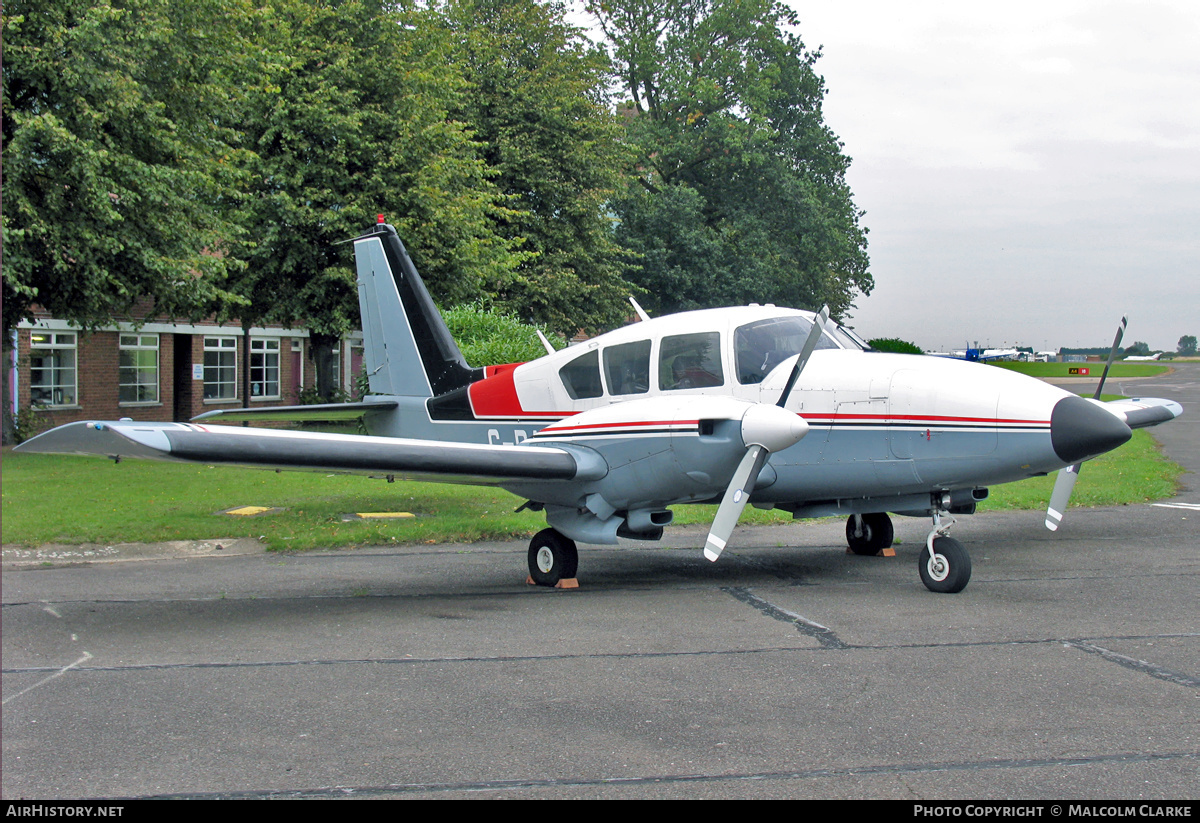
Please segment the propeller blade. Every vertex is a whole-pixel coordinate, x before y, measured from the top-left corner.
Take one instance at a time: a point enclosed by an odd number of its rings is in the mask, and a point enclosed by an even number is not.
[[[829,317],[829,308],[825,304],[818,314],[792,371],[777,404],[781,408],[785,406],[788,398],[800,374],[810,358],[819,341]]]
[[[1075,464],[1062,469],[1058,475],[1052,493],[1046,516],[1045,523],[1046,528],[1052,531],[1056,531],[1061,523],[1080,470],[1082,464]]]
[[[1083,464],[1079,463],[1068,466],[1060,471],[1056,480],[1048,507],[1045,522],[1046,528],[1055,532],[1061,523]],[[1100,400],[1103,389],[1127,326],[1127,317],[1123,316],[1118,326],[1113,343],[1093,399]]]
[[[723,550],[744,509],[762,468],[769,454],[765,447],[758,445],[751,445],[738,466],[720,504],[709,533],[704,551],[705,557],[711,561],[716,561]]]
[[[738,466],[722,499],[710,530],[704,551],[705,557],[711,561],[716,561],[723,550],[746,505],[760,473],[771,451],[779,451],[796,443],[807,433],[808,426],[799,416],[783,411],[787,400],[800,374],[815,350],[829,317],[829,310],[826,304],[818,314],[778,401],[775,407],[759,406],[747,412],[743,419],[742,432],[747,451]]]
[[[1123,316],[1118,327],[1107,361],[1100,380],[1093,398],[1099,400],[1111,366],[1114,360],[1127,325],[1127,317]]]
[[[776,406],[758,404],[747,409],[742,418],[741,435],[747,450],[736,469],[719,506],[707,539],[704,554],[711,562],[720,556],[754,489],[761,471],[771,453],[785,450],[800,441],[808,432],[809,426],[799,415]]]

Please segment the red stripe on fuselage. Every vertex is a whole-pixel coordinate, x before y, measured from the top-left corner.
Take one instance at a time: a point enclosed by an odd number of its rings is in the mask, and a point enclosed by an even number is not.
[[[548,426],[543,431],[547,433],[557,433],[578,430],[624,428],[656,426],[695,426],[699,424],[699,419],[686,420],[642,421],[626,421],[607,423],[588,424],[575,426]]]
[[[852,422],[856,421],[867,422],[908,422],[913,421],[943,423],[963,423],[979,425],[1026,425],[1049,426],[1051,421],[1011,418],[991,418],[937,415],[901,415],[879,414],[823,414],[815,413],[799,415],[807,421],[827,421],[825,420]]]

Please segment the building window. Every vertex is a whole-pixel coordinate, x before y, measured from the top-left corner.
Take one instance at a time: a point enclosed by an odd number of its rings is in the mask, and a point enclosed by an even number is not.
[[[277,399],[280,394],[279,374],[280,370],[280,341],[276,339],[251,339],[250,365],[251,397],[257,399]]]
[[[205,400],[231,400],[237,398],[237,341],[235,337],[204,337],[204,377],[203,396]]]
[[[159,367],[158,335],[148,334],[119,334],[119,402],[123,404],[138,403],[156,403],[159,399],[158,366]]]
[[[77,404],[76,363],[76,333],[60,333],[35,331],[31,333],[30,372],[31,404],[38,406],[72,406]]]

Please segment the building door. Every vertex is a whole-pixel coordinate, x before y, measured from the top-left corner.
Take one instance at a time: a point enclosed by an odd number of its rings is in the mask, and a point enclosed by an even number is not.
[[[187,422],[193,415],[193,367],[192,336],[188,334],[172,334],[174,368],[173,373],[173,399],[172,420],[179,422]]]

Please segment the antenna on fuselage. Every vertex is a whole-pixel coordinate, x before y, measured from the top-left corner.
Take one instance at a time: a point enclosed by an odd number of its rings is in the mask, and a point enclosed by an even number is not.
[[[538,337],[548,354],[554,354],[556,350],[540,329],[534,329]]]
[[[632,296],[629,296],[628,299],[641,321],[647,321],[651,319],[649,315],[644,310]]]

